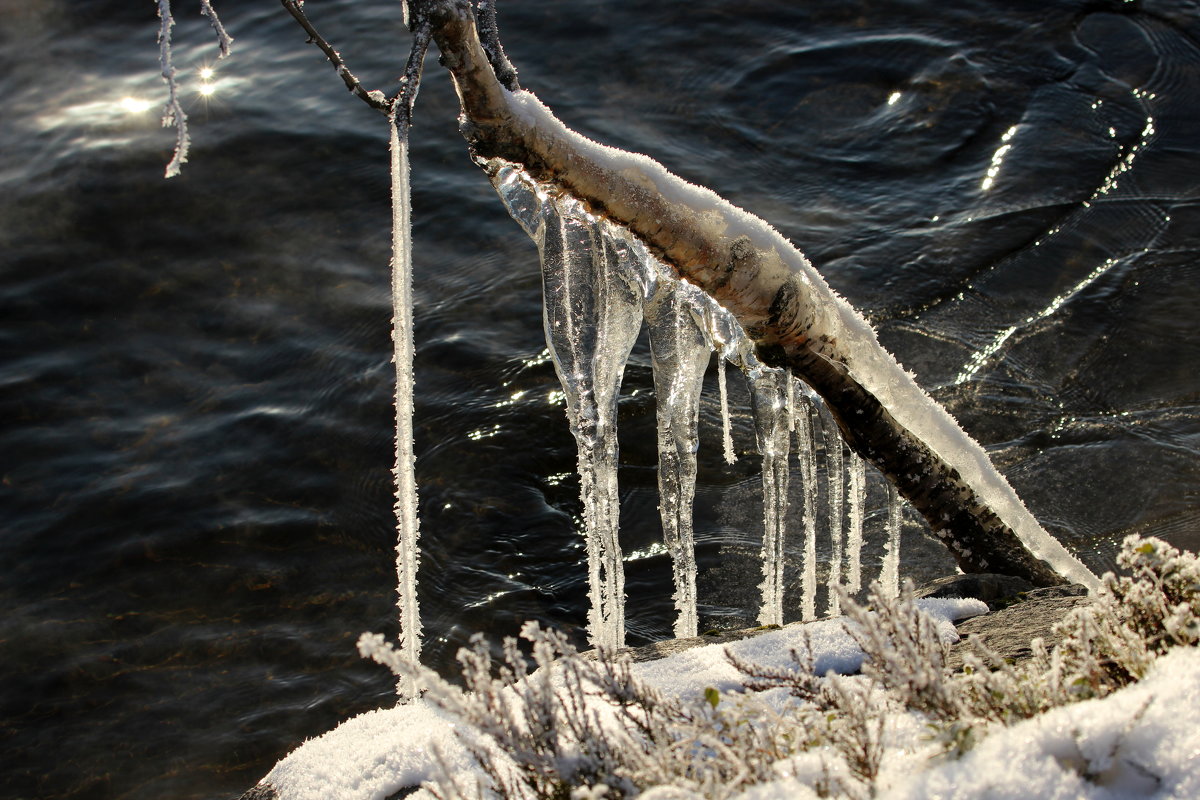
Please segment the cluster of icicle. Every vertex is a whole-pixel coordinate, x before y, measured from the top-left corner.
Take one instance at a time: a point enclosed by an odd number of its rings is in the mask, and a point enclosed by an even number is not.
[[[801,570],[801,613],[804,620],[816,618],[817,436],[826,431],[829,522],[833,554],[829,571],[831,613],[836,613],[836,584],[852,592],[860,590],[866,463],[844,449],[836,428],[820,425],[821,408],[816,397],[786,371],[766,367],[755,358],[751,343],[733,316],[695,286],[681,280],[625,229],[590,213],[575,197],[535,181],[517,166],[497,163],[491,171],[495,187],[509,211],[536,243],[542,260],[545,329],[549,351],[566,395],[569,424],[577,443],[591,599],[588,626],[593,646],[622,647],[625,635],[623,562],[619,539],[617,401],[624,368],[644,320],[648,330],[657,402],[660,507],[665,544],[673,563],[677,615],[673,632],[680,638],[698,634],[692,507],[697,470],[699,404],[703,380],[713,352],[717,353],[726,460],[733,460],[725,379],[726,361],[741,369],[749,383],[762,470],[764,513],[760,625],[783,623],[784,555],[791,445],[794,437],[803,491],[802,525],[804,546]],[[893,492],[881,581],[894,592],[898,579],[900,505]]]

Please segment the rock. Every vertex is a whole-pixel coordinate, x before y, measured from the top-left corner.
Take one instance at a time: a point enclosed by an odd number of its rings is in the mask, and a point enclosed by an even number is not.
[[[963,666],[962,654],[974,650],[973,641],[979,640],[1003,659],[1013,662],[1025,660],[1032,656],[1031,640],[1040,636],[1049,650],[1062,639],[1053,633],[1053,626],[1060,621],[1074,608],[1093,602],[1085,593],[1065,594],[1071,587],[1049,587],[1029,594],[1033,599],[1024,599],[1009,607],[963,621],[956,626],[962,639],[951,647],[947,663],[950,669],[957,670]]]
[[[1053,634],[1053,628],[1072,608],[1089,602],[1086,588],[1079,584],[1036,588],[1023,578],[994,574],[964,574],[951,576],[933,581],[915,592],[918,597],[963,597],[979,599],[988,604],[991,613],[958,622],[956,627],[962,639],[951,647],[947,667],[956,670],[963,666],[963,653],[976,651],[973,640],[982,642],[1003,659],[1015,663],[1032,657],[1031,640],[1040,637],[1049,650],[1062,638]]]
[[[274,787],[267,783],[260,783],[240,796],[237,800],[281,800],[278,792]],[[401,800],[417,792],[421,788],[418,786],[402,788],[389,796],[384,800]]]
[[[992,611],[1002,608],[1017,600],[1019,595],[1034,590],[1033,583],[1020,577],[987,573],[953,575],[933,581],[915,591],[918,598],[972,598],[981,600],[986,603]],[[1052,590],[1061,587],[1048,587]]]

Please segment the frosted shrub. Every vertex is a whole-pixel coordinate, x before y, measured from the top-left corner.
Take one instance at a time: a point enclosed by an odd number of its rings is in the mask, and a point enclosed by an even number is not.
[[[1173,646],[1197,644],[1200,640],[1200,562],[1193,554],[1183,553],[1159,539],[1128,536],[1118,557],[1118,564],[1132,573],[1130,577],[1118,577],[1108,574],[1104,577],[1105,589],[1112,597],[1126,626],[1139,636],[1150,652],[1160,655]]]
[[[1103,579],[1104,589],[1093,606],[1075,610],[1055,628],[1064,638],[1049,660],[1049,673],[1061,684],[1054,688],[1072,699],[1098,698],[1142,678],[1158,656],[1175,646],[1196,645],[1200,638],[1200,563],[1194,554],[1182,553],[1159,539],[1128,536],[1118,556],[1118,564],[1132,574],[1118,577],[1109,572]]]
[[[479,636],[459,652],[465,690],[453,686],[429,670],[404,659],[377,635],[364,635],[359,644],[361,653],[391,668],[398,677],[414,678],[427,689],[425,697],[464,723],[455,729],[489,781],[486,786],[459,778],[446,769],[431,790],[439,797],[569,798],[583,788],[588,797],[601,795],[608,800],[634,796],[652,786],[671,785],[712,797],[725,797],[739,787],[770,778],[773,765],[792,751],[794,737],[768,707],[722,704],[714,693],[690,700],[667,696],[633,675],[630,660],[601,649],[594,660],[579,655],[561,634],[528,622],[521,633],[532,645],[535,671],[526,675],[529,664],[513,638],[505,639],[503,664],[493,665],[486,642]]]
[[[867,601],[875,611],[857,603],[843,591],[841,598],[842,611],[852,624],[847,626],[847,631],[867,656],[862,673],[894,694],[909,708],[927,713],[936,718],[957,718],[961,712],[958,695],[947,681],[946,650],[932,618],[918,609],[914,600],[912,582],[906,579],[898,597],[888,597],[878,582],[871,585]]]
[[[964,656],[965,669],[956,673],[947,668],[946,646],[933,619],[919,608],[907,583],[897,598],[873,586],[864,606],[842,595],[848,631],[866,655],[861,676],[816,676],[810,641],[791,651],[792,665],[774,668],[750,663],[726,649],[726,657],[745,677],[741,694],[706,690],[701,697],[670,697],[637,676],[629,659],[601,649],[594,659],[578,654],[562,635],[527,622],[521,636],[532,646],[532,665],[513,639],[504,641],[502,663],[495,664],[481,636],[459,652],[465,690],[400,656],[377,635],[360,639],[360,651],[425,687],[425,697],[461,721],[456,731],[479,766],[481,776],[456,774],[448,766],[429,788],[440,798],[544,798],[548,800],[614,800],[641,795],[658,800],[731,797],[755,784],[780,780],[807,787],[820,796],[858,800],[875,796],[896,720],[904,709],[922,716],[949,758],[959,757],[996,729],[1082,699],[1101,697],[1144,676],[1157,657],[1173,647],[1200,642],[1200,562],[1156,539],[1127,538],[1119,558],[1129,577],[1104,576],[1105,589],[1093,604],[1074,610],[1055,628],[1064,638],[1052,651],[1035,639],[1032,659],[1017,666],[1007,663],[981,645]]]
[[[1017,667],[1007,663],[976,642],[976,652],[964,655],[964,671],[952,674],[945,666],[945,650],[932,621],[915,606],[908,585],[896,599],[886,598],[875,585],[868,599],[873,611],[843,597],[843,608],[854,624],[848,631],[868,656],[862,671],[910,709],[928,715],[950,752],[960,755],[984,734],[987,723],[1010,724],[1071,702],[1103,696],[1144,677],[1156,657],[1175,645],[1195,645],[1200,639],[1200,563],[1194,555],[1182,553],[1158,539],[1130,536],[1125,540],[1117,562],[1133,574],[1127,577],[1104,576],[1104,589],[1092,604],[1072,610],[1054,629],[1063,639],[1051,652],[1039,638],[1032,641],[1033,658]]]

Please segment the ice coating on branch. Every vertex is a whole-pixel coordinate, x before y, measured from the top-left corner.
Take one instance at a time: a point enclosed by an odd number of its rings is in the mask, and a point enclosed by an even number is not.
[[[762,546],[763,581],[760,585],[762,599],[758,620],[760,625],[781,625],[783,621],[783,575],[788,501],[790,433],[791,414],[788,405],[788,377],[784,371],[761,367],[747,374],[750,384],[758,449],[762,456],[762,475],[764,528]]]
[[[672,557],[677,615],[673,633],[678,639],[698,635],[698,617],[696,607],[696,572],[692,520],[692,508],[696,485],[699,405],[704,376],[712,350],[691,311],[692,305],[677,282],[663,281],[646,303],[645,316],[648,327],[655,385],[659,459],[658,479],[660,512],[665,544]]]
[[[396,372],[395,395],[396,428],[394,477],[396,492],[394,509],[397,522],[397,585],[400,622],[400,652],[414,662],[419,661],[421,646],[421,625],[417,596],[418,543],[419,531],[413,426],[414,392],[413,358],[415,353],[412,304],[411,217],[407,130],[400,132],[394,117],[390,121],[390,159],[392,206],[392,243],[393,357]],[[402,684],[397,689],[402,700],[409,699],[414,693],[412,687]]]
[[[742,240],[763,256],[762,269],[775,277],[789,275],[792,286],[807,297],[813,316],[810,338],[837,342],[837,353],[852,377],[877,398],[897,421],[938,454],[1016,534],[1034,555],[1047,561],[1060,575],[1096,590],[1100,586],[1095,576],[1039,525],[981,448],[940,405],[933,401],[879,344],[873,329],[845,300],[832,291],[804,255],[766,222],[736,207],[709,190],[679,179],[652,158],[601,145],[567,129],[533,94],[523,91],[504,94],[516,122],[550,145],[559,142],[585,157],[591,171],[622,176],[640,193],[655,193],[670,204],[674,221],[695,227],[713,240]]]

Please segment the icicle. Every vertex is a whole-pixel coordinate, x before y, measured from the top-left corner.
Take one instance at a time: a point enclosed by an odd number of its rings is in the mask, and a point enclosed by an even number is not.
[[[718,383],[722,424],[722,434],[723,456],[726,463],[731,465],[737,462],[733,444],[731,428],[731,419],[729,409],[726,379],[726,372],[725,359],[718,354]]]
[[[866,482],[866,462],[856,454],[850,451],[847,475],[848,526],[846,540],[846,590],[851,594],[856,594],[860,591],[862,583],[861,574],[861,554],[863,542],[863,529]]]
[[[400,622],[400,654],[414,662],[419,660],[421,648],[421,625],[417,597],[417,571],[419,562],[417,500],[413,435],[414,380],[413,373],[414,342],[413,331],[411,243],[411,218],[407,130],[400,131],[394,112],[390,119],[390,162],[392,205],[392,264],[393,339],[396,380],[395,394],[396,426],[394,478],[396,489],[395,511],[398,532],[397,551],[398,600]],[[398,691],[402,702],[413,696],[413,686],[402,679]]]
[[[618,392],[626,361],[641,327],[641,299],[627,280],[639,270],[629,262],[635,259],[622,233],[590,214],[579,202],[568,196],[551,194],[516,169],[499,169],[493,182],[509,210],[537,243],[542,257],[545,329],[550,353],[567,399],[568,420],[577,444],[589,577],[589,636],[593,645],[614,648],[624,644],[624,574],[619,540],[618,453],[616,419]]]
[[[732,362],[746,371],[750,369],[751,362],[758,363],[753,354],[753,348],[740,325],[731,314],[708,296],[697,290],[695,306],[699,322],[707,337],[711,348],[717,352],[718,372],[718,385],[722,426],[722,443],[724,460],[729,465],[737,462],[733,443],[726,375],[726,361]],[[695,289],[691,284],[681,283],[685,290]]]
[[[785,532],[789,473],[788,460],[790,439],[788,427],[786,375],[783,371],[761,368],[748,374],[751,391],[758,445],[762,458],[762,473],[764,520],[762,554],[764,579],[761,585],[762,600],[759,621],[760,625],[783,624],[783,579]]]
[[[897,596],[899,592],[899,562],[903,513],[903,501],[894,485],[888,482],[887,533],[887,539],[880,578],[880,582],[887,596]]]
[[[843,501],[844,496],[843,487],[844,476],[841,437],[836,425],[832,423],[826,426],[825,435],[829,525],[831,544],[831,554],[828,581],[828,616],[837,615],[841,611],[836,589],[841,585],[844,548],[842,533]]]
[[[795,410],[796,406],[796,381],[793,376],[792,369],[789,367],[784,370],[785,374],[786,392],[786,412],[788,420],[789,432],[795,433],[796,428]]]
[[[793,424],[796,434],[797,454],[802,484],[802,495],[803,501],[802,518],[804,541],[801,574],[801,614],[804,621],[816,619],[816,542],[817,478],[813,432],[813,415],[816,410],[809,399],[803,397],[792,410]]]
[[[696,324],[687,298],[674,282],[663,282],[645,307],[652,357],[657,405],[659,468],[658,480],[660,509],[665,543],[672,557],[675,589],[674,600],[678,612],[673,634],[678,638],[697,636],[698,631],[696,596],[696,573],[692,521],[692,507],[696,483],[699,404],[704,375],[712,351],[703,332]]]

